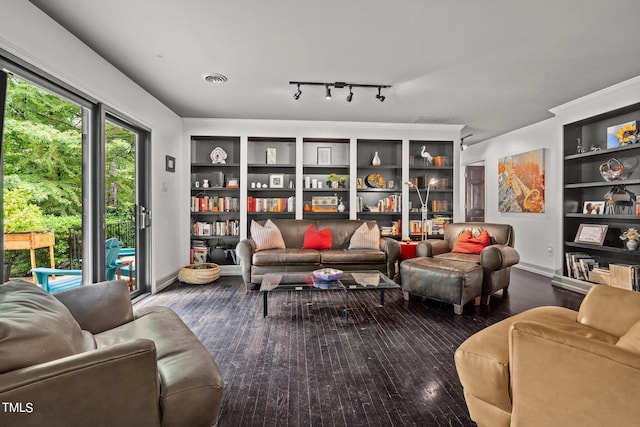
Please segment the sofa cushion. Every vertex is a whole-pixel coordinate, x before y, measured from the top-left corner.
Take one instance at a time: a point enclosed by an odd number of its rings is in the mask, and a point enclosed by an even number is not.
[[[315,249],[320,250],[327,249],[331,249],[332,245],[332,237],[330,228],[326,228],[318,231],[313,223],[307,229],[304,236],[303,249]]]
[[[485,229],[476,236],[473,235],[471,230],[466,230],[458,236],[453,245],[452,252],[459,253],[480,254],[485,247],[490,245],[491,240],[488,233]]]
[[[447,252],[445,253],[434,256],[434,258],[451,260],[458,261],[472,262],[480,265],[480,256],[476,254],[471,254],[452,252]]]
[[[84,333],[67,308],[53,296],[47,293],[38,286],[26,281],[15,280],[0,286],[0,373],[6,372],[46,362],[79,353],[94,346],[92,335]]]
[[[283,265],[290,265],[307,264],[316,265],[320,263],[320,253],[318,250],[310,249],[270,249],[254,253],[252,259],[252,264],[256,266]]]
[[[279,229],[271,220],[267,220],[263,226],[252,220],[250,228],[251,237],[256,244],[256,251],[259,251],[269,249],[285,249],[286,247],[281,233]]]
[[[320,252],[320,262],[325,265],[329,264],[333,265],[340,264],[378,264],[385,263],[386,259],[385,253],[377,249],[333,249],[331,250],[324,250]]]
[[[380,249],[380,232],[379,228],[377,224],[375,224],[370,227],[364,222],[354,233],[351,238],[349,246],[349,249]]]

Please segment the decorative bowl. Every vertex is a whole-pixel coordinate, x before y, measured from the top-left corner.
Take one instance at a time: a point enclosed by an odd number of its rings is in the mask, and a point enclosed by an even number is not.
[[[313,271],[313,274],[316,278],[327,281],[338,280],[342,275],[344,271],[336,269],[330,268],[324,268],[317,270]]]

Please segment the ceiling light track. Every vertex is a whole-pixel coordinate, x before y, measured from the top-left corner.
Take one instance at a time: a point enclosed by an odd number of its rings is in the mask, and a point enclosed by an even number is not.
[[[385,102],[386,96],[382,95],[382,89],[393,87],[391,85],[369,84],[365,84],[341,82],[335,82],[331,83],[323,82],[314,82],[290,81],[289,84],[297,86],[297,90],[292,97],[296,100],[300,99],[302,92],[300,88],[302,85],[313,86],[325,86],[325,98],[328,100],[332,98],[331,88],[340,89],[347,88],[349,89],[349,93],[346,98],[346,102],[352,102],[354,94],[352,88],[377,88],[378,90],[375,96],[380,102]]]

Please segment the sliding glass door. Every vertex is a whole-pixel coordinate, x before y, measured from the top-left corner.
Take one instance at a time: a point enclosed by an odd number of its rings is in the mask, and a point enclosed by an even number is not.
[[[127,279],[133,297],[149,291],[150,275],[150,172],[148,163],[151,131],[94,100],[87,99],[28,69],[7,67],[0,55],[0,94],[1,166],[0,183],[2,188],[3,262],[2,281],[18,277],[33,281],[53,292],[62,289],[63,283],[84,284],[115,278]]]

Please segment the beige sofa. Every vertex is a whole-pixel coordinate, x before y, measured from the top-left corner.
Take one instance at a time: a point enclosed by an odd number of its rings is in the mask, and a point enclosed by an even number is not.
[[[250,238],[244,240],[238,243],[236,250],[245,284],[250,288],[257,288],[261,282],[264,274],[272,272],[302,272],[311,271],[324,267],[334,268],[346,271],[371,270],[379,270],[392,279],[396,272],[396,263],[400,255],[400,245],[396,240],[384,237],[380,238],[378,249],[348,249],[352,234],[366,221],[342,219],[311,220],[303,219],[272,219],[271,221],[278,227],[282,235],[286,249],[269,249],[257,251],[255,242]],[[332,237],[332,249],[317,250],[313,249],[303,249],[304,234],[312,223],[318,231],[327,228],[331,229]]]
[[[519,255],[514,246],[514,231],[511,225],[505,224],[473,222],[462,222],[448,225],[445,231],[443,240],[432,239],[418,243],[415,254],[419,257],[431,257],[442,260],[468,262],[480,265],[483,269],[482,292],[481,303],[489,304],[490,296],[499,290],[509,288],[511,267],[519,262]],[[479,255],[453,252],[454,243],[460,234],[466,230],[482,231],[486,229],[491,239],[491,244],[483,249]]]
[[[455,362],[471,418],[481,427],[534,426],[556,427],[581,426],[638,426],[640,421],[640,406],[637,401],[640,384],[640,293],[596,284],[583,300],[578,312],[560,307],[538,307],[524,312],[490,326],[467,339],[455,352]]]
[[[173,311],[165,307],[147,307],[133,311],[126,281],[112,281],[78,288],[52,295],[30,282],[16,280],[0,285],[0,402],[11,402],[14,406],[0,411],[0,426],[211,426],[216,424],[223,397],[223,380],[211,355],[190,330]]]

